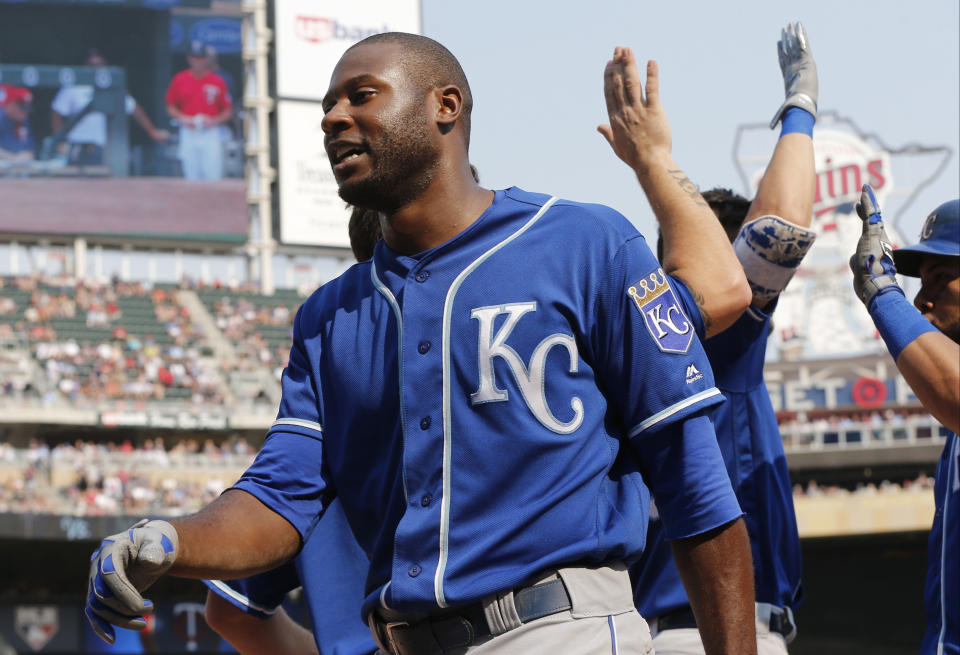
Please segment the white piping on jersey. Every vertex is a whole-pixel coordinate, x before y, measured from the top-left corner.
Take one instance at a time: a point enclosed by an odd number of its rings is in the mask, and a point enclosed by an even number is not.
[[[271,609],[264,607],[252,602],[248,597],[241,594],[237,591],[230,587],[220,580],[208,580],[208,582],[222,592],[245,606],[257,611],[269,615],[276,614],[277,608],[275,607]]]
[[[377,290],[387,301],[395,315],[397,321],[398,347],[397,351],[398,365],[398,376],[400,425],[402,442],[401,457],[402,486],[404,494],[405,503],[409,502],[406,485],[405,470],[403,463],[403,454],[406,440],[405,429],[405,417],[403,397],[403,328],[401,310],[395,297],[387,286],[381,282],[376,273],[376,264],[371,261],[371,280]]]
[[[946,605],[946,587],[944,575],[946,568],[948,516],[950,496],[953,490],[954,476],[960,476],[960,461],[957,449],[960,444],[960,437],[954,437],[950,454],[948,452],[946,478],[944,486],[945,492],[942,518],[941,541],[940,577],[941,629],[937,646],[937,655],[942,655],[945,641],[947,624]]]
[[[292,418],[283,418],[275,420],[272,424],[271,428],[282,425],[289,425],[301,427],[313,430],[322,433],[322,426],[318,423],[302,419]]]
[[[759,312],[752,304],[747,307],[746,312],[750,317],[759,322],[763,322],[765,319],[765,317],[759,313]]]
[[[379,600],[380,604],[384,609],[391,610],[386,601],[386,597],[385,595],[387,590],[390,586],[391,582],[389,579],[386,584],[383,586],[379,595]]]
[[[450,408],[451,399],[450,382],[450,328],[453,304],[456,294],[466,278],[491,256],[520,236],[546,213],[549,208],[557,201],[557,197],[551,197],[528,222],[511,235],[488,250],[463,270],[449,287],[444,304],[442,328],[443,440],[443,459],[441,505],[441,519],[439,539],[439,558],[434,580],[435,598],[440,608],[447,607],[443,586],[443,579],[448,558],[451,475],[452,424]]]
[[[700,401],[720,394],[721,392],[715,386],[687,398],[672,405],[649,417],[633,428],[629,433],[629,437],[633,437],[674,414]]]

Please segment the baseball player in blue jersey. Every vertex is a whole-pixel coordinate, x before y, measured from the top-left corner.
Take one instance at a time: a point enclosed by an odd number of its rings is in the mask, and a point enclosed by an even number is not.
[[[787,641],[794,636],[793,610],[800,596],[800,545],[793,505],[791,482],[775,414],[762,378],[771,311],[816,236],[809,228],[815,189],[815,174],[812,138],[818,88],[816,69],[802,24],[796,23],[785,28],[777,48],[786,88],[785,99],[770,126],[782,122],[782,133],[753,203],[727,191],[715,190],[704,194],[720,221],[713,219],[708,232],[703,224],[679,221],[684,215],[659,216],[663,243],[660,258],[666,269],[685,258],[703,258],[696,248],[735,253],[752,287],[752,304],[730,327],[714,322],[706,299],[712,295],[704,280],[692,274],[679,280],[676,291],[702,339],[718,385],[727,401],[716,409],[714,423],[724,460],[746,518],[752,548],[755,583],[758,653],[785,653]],[[650,622],[657,653],[677,654],[704,653],[704,645],[659,518],[653,515],[644,556],[632,569],[637,607]],[[618,154],[632,152],[646,139],[642,123],[612,136],[611,143]],[[631,103],[613,103],[610,123],[634,110]],[[619,73],[626,79],[637,80],[636,66],[630,59]],[[636,170],[640,165],[631,157],[621,157]]]
[[[168,522],[148,520],[103,541],[91,560],[87,616],[106,639],[114,624],[137,629],[153,606],[140,595],[162,573],[216,579],[244,577],[279,565],[294,555],[336,497],[358,542],[370,559],[362,609],[380,649],[389,653],[647,653],[650,631],[635,609],[626,566],[642,553],[652,491],[702,623],[708,653],[756,653],[749,541],[707,412],[721,399],[703,350],[666,276],[643,239],[626,219],[607,207],[577,203],[517,189],[486,191],[471,179],[468,158],[471,92],[459,64],[446,49],[424,36],[391,33],[372,36],[349,48],[336,67],[323,103],[327,152],[344,201],[382,212],[383,238],[370,262],[358,264],[314,293],[298,311],[279,413],[256,460],[234,487],[197,514]],[[664,170],[663,206],[691,201]]]
[[[925,590],[927,625],[921,652],[925,655],[960,654],[960,458],[957,433],[960,429],[960,253],[960,200],[951,200],[939,206],[926,218],[917,245],[894,250],[884,231],[881,214],[872,189],[865,184],[857,211],[863,222],[862,234],[850,263],[857,295],[865,304],[900,371],[925,408],[948,430],[946,443],[937,467],[934,490],[936,510],[928,547],[928,569]],[[921,286],[911,307],[896,279],[896,273],[920,278]]]

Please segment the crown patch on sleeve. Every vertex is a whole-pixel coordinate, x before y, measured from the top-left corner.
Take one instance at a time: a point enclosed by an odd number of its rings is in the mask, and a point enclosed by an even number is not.
[[[662,268],[658,269],[629,287],[627,292],[643,318],[645,326],[659,349],[664,352],[682,354],[688,352],[694,333],[694,329],[692,324],[683,312]]]

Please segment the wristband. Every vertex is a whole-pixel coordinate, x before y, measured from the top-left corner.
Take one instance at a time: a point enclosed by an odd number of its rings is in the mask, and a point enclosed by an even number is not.
[[[869,312],[878,330],[895,362],[904,348],[924,333],[938,330],[909,302],[898,286],[890,286],[874,297],[869,308]]]
[[[800,107],[792,106],[787,109],[782,118],[781,123],[781,131],[780,138],[791,133],[803,133],[812,138],[815,121],[815,117],[810,112]]]

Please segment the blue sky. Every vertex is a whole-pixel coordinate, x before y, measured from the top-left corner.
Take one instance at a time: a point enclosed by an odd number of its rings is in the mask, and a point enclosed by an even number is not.
[[[915,240],[925,214],[945,199],[960,195],[957,151],[960,147],[960,47],[958,43],[960,4],[954,0],[809,1],[794,3],[753,0],[738,2],[628,2],[624,0],[559,1],[489,0],[482,2],[422,0],[423,33],[444,43],[459,58],[471,82],[475,99],[471,156],[486,187],[518,186],[578,200],[600,202],[616,207],[650,235],[654,218],[631,171],[614,156],[595,126],[607,120],[602,93],[602,71],[616,44],[630,46],[641,60],[652,58],[660,61],[662,99],[672,125],[675,160],[703,188],[722,185],[745,193],[731,155],[737,125],[768,121],[783,99],[782,80],[775,53],[781,27],[791,20],[804,20],[820,74],[820,109],[838,111],[894,148],[909,143],[950,146],[954,152],[946,171],[923,193],[902,222],[907,240]]]

